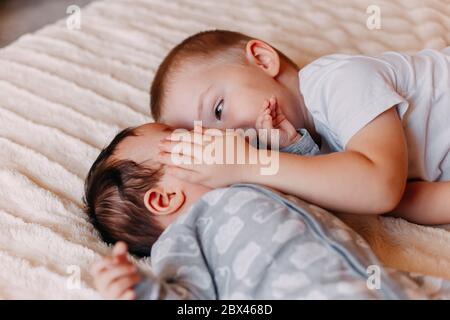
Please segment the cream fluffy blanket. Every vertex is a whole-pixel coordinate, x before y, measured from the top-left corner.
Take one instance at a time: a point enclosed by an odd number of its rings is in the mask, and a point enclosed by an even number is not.
[[[98,238],[81,209],[84,177],[100,150],[119,129],[149,121],[149,87],[155,70],[167,51],[186,36],[203,29],[222,28],[241,31],[272,43],[302,66],[321,55],[338,52],[375,54],[387,50],[411,52],[427,47],[439,49],[450,45],[450,6],[448,0],[377,1],[381,15],[381,29],[369,30],[366,24],[374,22],[366,11],[373,0],[285,0],[281,1],[239,0],[216,1],[212,0],[114,0],[95,2],[81,11],[81,30],[69,30],[64,20],[22,38],[0,52],[0,298],[46,298],[81,299],[98,298],[87,270],[89,265],[109,250]],[[440,229],[421,227],[396,219],[368,217],[345,219],[366,237],[386,264],[403,269],[422,272],[450,278],[450,234]]]

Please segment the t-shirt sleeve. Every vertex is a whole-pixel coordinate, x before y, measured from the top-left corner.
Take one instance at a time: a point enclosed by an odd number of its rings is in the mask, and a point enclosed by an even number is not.
[[[381,114],[391,108],[399,105],[403,110],[408,103],[396,90],[395,72],[388,63],[379,59],[368,57],[352,57],[317,69],[314,76],[310,80],[315,82],[307,87],[303,93],[307,105],[314,115],[330,129],[340,142],[344,149],[350,139],[363,128]]]

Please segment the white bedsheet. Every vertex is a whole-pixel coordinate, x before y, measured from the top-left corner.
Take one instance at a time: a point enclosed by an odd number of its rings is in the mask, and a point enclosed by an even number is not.
[[[0,50],[0,298],[99,298],[86,268],[108,249],[97,237],[81,209],[84,177],[100,150],[119,129],[149,121],[149,87],[155,70],[168,50],[190,34],[204,29],[221,28],[241,31],[268,41],[302,65],[321,55],[338,52],[373,54],[388,50],[413,52],[426,47],[439,49],[450,45],[450,0],[428,0],[376,1],[381,10],[381,29],[369,30],[366,25],[369,15],[366,10],[373,0],[292,0],[288,1],[234,0],[221,1],[207,0],[114,0],[94,2],[81,12],[81,30],[68,30],[64,19],[35,33],[24,36],[8,47]],[[406,257],[434,249],[424,266],[422,257],[409,264],[414,271],[437,267],[429,273],[445,272],[449,265],[442,256],[450,257],[448,232],[439,230],[417,227],[401,220],[377,219],[377,226],[381,228],[393,247],[403,243],[411,245],[400,250]],[[391,252],[383,258],[386,262],[405,268],[401,254]],[[77,270],[81,271],[81,285],[77,288]],[[384,251],[382,243],[377,251]]]

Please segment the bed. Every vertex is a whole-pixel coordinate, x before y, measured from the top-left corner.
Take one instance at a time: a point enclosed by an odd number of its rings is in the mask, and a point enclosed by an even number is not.
[[[281,1],[239,0],[216,1],[212,0],[112,0],[94,2],[81,10],[81,29],[72,30],[65,19],[24,36],[0,52],[0,299],[100,299],[88,271],[89,265],[111,250],[100,239],[82,211],[83,181],[91,164],[100,151],[120,129],[150,121],[149,102],[149,87],[156,68],[170,48],[189,35],[201,30],[216,28],[238,30],[274,44],[301,66],[322,55],[336,52],[374,54],[390,50],[412,52],[425,48],[440,49],[450,45],[450,0],[379,0],[374,8],[371,0],[285,0]],[[450,279],[450,234],[446,229],[418,226],[400,219],[341,215],[342,219],[366,238],[379,257],[386,265],[407,271],[424,273]],[[144,260],[138,262],[144,269],[147,264]],[[376,20],[379,12],[382,20]]]

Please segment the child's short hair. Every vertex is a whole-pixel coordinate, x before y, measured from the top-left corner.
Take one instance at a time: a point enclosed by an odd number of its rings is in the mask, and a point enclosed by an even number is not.
[[[164,59],[157,70],[150,89],[151,101],[151,113],[155,121],[160,121],[163,101],[167,88],[168,79],[172,76],[174,71],[179,69],[187,59],[191,58],[215,58],[219,61],[242,63],[246,63],[245,52],[245,48],[248,42],[254,38],[248,36],[238,32],[222,30],[212,30],[198,33],[189,37],[172,49]],[[277,52],[282,60],[297,68],[296,64],[280,51],[274,48]]]
[[[84,209],[88,216],[90,221],[99,232],[103,240],[109,244],[113,244],[120,240],[126,242],[130,252],[140,257],[149,256],[152,246],[164,230],[146,208],[144,204],[144,196],[147,191],[158,184],[162,175],[162,169],[154,169],[148,166],[129,160],[114,160],[112,156],[120,142],[128,137],[137,135],[134,128],[127,128],[119,133],[107,147],[103,149],[89,171],[85,183]]]

